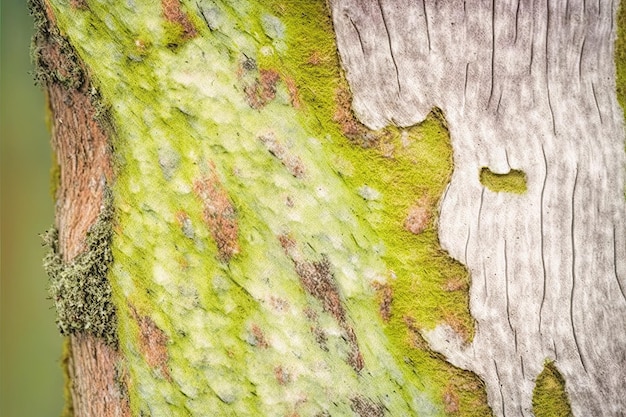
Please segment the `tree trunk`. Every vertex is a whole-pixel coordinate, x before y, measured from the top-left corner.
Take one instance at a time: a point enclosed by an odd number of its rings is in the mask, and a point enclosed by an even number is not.
[[[616,95],[614,52],[618,5],[541,1],[515,3],[356,1],[216,1],[111,2],[91,0],[41,0],[32,4],[39,31],[34,43],[38,77],[47,90],[58,175],[56,226],[45,236],[52,251],[45,261],[61,332],[67,335],[68,413],[81,416],[171,415],[330,416],[491,415],[623,415],[626,372],[626,230],[624,126]]]

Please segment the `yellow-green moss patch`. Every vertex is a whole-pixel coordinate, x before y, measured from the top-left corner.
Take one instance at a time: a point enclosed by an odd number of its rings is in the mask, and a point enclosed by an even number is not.
[[[538,375],[533,393],[533,411],[536,417],[571,417],[572,415],[570,404],[565,389],[565,382],[554,362],[550,361],[545,363],[543,371]]]
[[[493,173],[488,167],[483,167],[480,172],[480,182],[491,191],[498,192],[505,192],[517,194],[524,194],[527,190],[527,180],[526,175],[523,171],[511,169],[507,174],[499,174]]]

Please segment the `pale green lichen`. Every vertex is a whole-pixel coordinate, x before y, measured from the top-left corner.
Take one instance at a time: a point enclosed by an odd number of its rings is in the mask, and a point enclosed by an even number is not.
[[[573,416],[565,387],[565,382],[553,361],[547,361],[544,365],[542,372],[537,376],[536,383],[533,393],[533,412],[536,417],[569,417]]]
[[[505,192],[517,194],[524,194],[527,190],[527,182],[526,175],[523,171],[511,169],[507,174],[497,174],[492,172],[489,168],[483,167],[481,170],[479,175],[481,184],[482,184],[490,190],[494,192]]]
[[[128,363],[130,404],[135,415],[292,415],[352,415],[359,410],[384,410],[389,415],[444,415],[450,398],[458,399],[458,415],[488,415],[483,388],[476,376],[454,368],[419,342],[419,330],[447,322],[471,341],[474,327],[468,310],[467,271],[439,249],[435,215],[418,235],[403,228],[410,209],[418,202],[427,202],[433,213],[452,171],[452,150],[444,121],[435,113],[420,126],[370,132],[346,113],[346,86],[341,77],[328,11],[323,1],[224,2],[218,1],[182,2],[199,34],[172,47],[162,11],[150,4],[89,1],[89,8],[69,11],[65,0],[51,1],[62,27],[91,71],[104,100],[110,105],[118,176],[114,186],[117,226],[112,248],[115,261],[109,274],[119,315],[119,343]],[[238,251],[224,263],[211,222],[212,212],[194,191],[194,183],[212,175],[222,184],[236,215]],[[167,370],[152,368],[142,354],[140,326],[130,306],[146,315],[167,341]],[[326,259],[341,315],[299,279],[297,266]],[[302,260],[287,256],[278,238],[287,234],[300,246]],[[378,283],[387,283],[388,318],[381,317],[376,303]],[[346,359],[355,351],[350,339],[359,346],[363,368]],[[358,193],[366,187],[379,193],[381,198],[365,199]]]
[[[89,230],[86,237],[86,249],[68,263],[64,262],[62,252],[60,254],[57,229],[53,228],[44,234],[44,241],[50,248],[44,259],[44,268],[49,277],[49,293],[57,312],[57,324],[62,335],[81,333],[87,333],[102,339],[109,344],[117,344],[115,307],[111,299],[111,287],[107,278],[108,268],[112,261],[111,243],[112,235],[112,203],[109,196],[96,221]]]

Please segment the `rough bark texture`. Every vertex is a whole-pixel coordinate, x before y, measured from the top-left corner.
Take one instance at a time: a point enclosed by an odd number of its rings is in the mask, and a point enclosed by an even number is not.
[[[472,271],[471,311],[478,324],[473,342],[467,347],[448,325],[426,333],[431,345],[445,354],[452,363],[478,373],[487,385],[489,400],[496,415],[532,415],[531,399],[536,378],[549,358],[563,375],[574,415],[623,415],[626,404],[623,385],[626,380],[626,208],[624,201],[625,166],[623,113],[617,104],[613,55],[617,2],[555,1],[479,2],[457,1],[366,1],[336,0],[332,2],[339,48],[354,95],[354,108],[361,121],[374,129],[390,124],[408,126],[421,121],[435,105],[442,109],[449,124],[456,168],[441,205],[439,233],[443,247]],[[527,190],[521,194],[495,192],[480,182],[479,175],[484,168],[501,175],[517,169],[525,173]]]
[[[113,239],[103,239],[115,259],[109,268],[96,269],[112,287],[78,294],[109,294],[118,314],[107,328],[119,339],[119,352],[74,325],[70,364],[76,415],[398,416],[413,415],[489,415],[484,390],[497,415],[530,415],[533,388],[550,398],[534,381],[547,359],[552,360],[546,380],[561,389],[560,371],[576,414],[619,415],[623,399],[617,394],[624,376],[626,298],[621,290],[625,283],[624,131],[615,99],[612,54],[614,7],[539,1],[505,5],[459,2],[331,1],[339,48],[361,122],[351,115],[350,93],[339,68],[328,10],[323,2],[172,0],[141,2],[49,0],[47,13],[68,39],[83,64],[63,62],[63,54],[41,49],[54,65],[41,65],[44,74],[80,74],[81,78],[50,89],[54,145],[59,154],[59,250],[67,264],[92,251],[88,231],[105,218]],[[109,155],[109,138],[94,120],[91,92],[97,90],[96,103],[106,104],[114,155]],[[110,184],[115,216],[103,211],[105,184]],[[473,279],[470,290],[467,271],[443,250],[470,268]],[[53,265],[53,275],[74,276]],[[111,181],[111,159],[115,162],[115,182]],[[79,305],[94,303],[86,295]]]
[[[38,25],[33,47],[38,80],[45,88],[49,109],[52,146],[57,163],[55,222],[56,229],[54,246],[62,264],[71,265],[74,260],[88,249],[86,244],[88,230],[95,224],[104,205],[105,186],[112,181],[111,151],[109,138],[97,120],[92,88],[85,69],[69,44],[59,33],[52,10],[37,2],[32,2],[31,6]],[[102,339],[89,333],[87,329],[82,329],[85,334],[71,335],[66,360],[67,372],[70,382],[70,398],[66,398],[68,410],[76,416],[130,416],[130,411],[127,401],[120,392],[121,383],[117,382],[116,377],[119,355],[116,347],[107,345]],[[81,300],[88,303],[94,300]]]

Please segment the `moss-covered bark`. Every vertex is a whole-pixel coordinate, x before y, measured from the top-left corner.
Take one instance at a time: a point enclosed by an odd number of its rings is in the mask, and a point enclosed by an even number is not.
[[[113,141],[116,180],[110,185],[113,195],[113,262],[108,271],[118,322],[115,330],[123,358],[117,374],[134,415],[321,415],[489,415],[481,380],[452,366],[428,348],[420,332],[445,322],[470,342],[474,331],[467,305],[468,273],[439,248],[436,231],[437,205],[452,172],[451,148],[444,119],[436,111],[420,126],[371,132],[351,117],[349,92],[340,72],[326,4],[305,1],[237,2],[164,0],[160,2],[46,1],[63,36],[69,40],[90,76]],[[72,275],[76,288],[89,282]],[[82,332],[67,323],[60,327]]]

